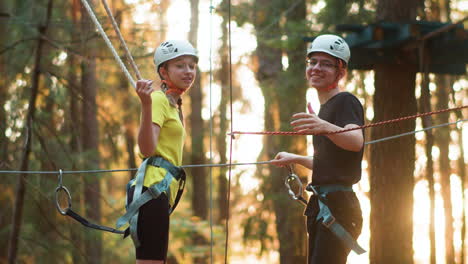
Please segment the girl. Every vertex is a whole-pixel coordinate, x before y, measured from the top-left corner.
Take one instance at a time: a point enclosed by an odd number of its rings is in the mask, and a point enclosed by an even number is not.
[[[138,144],[141,154],[145,159],[138,171],[136,178],[130,185],[128,196],[127,220],[130,217],[130,232],[136,248],[136,264],[165,263],[168,247],[169,225],[169,216],[176,205],[181,194],[180,181],[185,181],[185,174],[179,167],[182,161],[182,152],[185,135],[184,123],[181,108],[181,97],[193,84],[196,76],[198,57],[196,50],[188,41],[171,40],[162,43],[155,52],[154,59],[157,71],[161,80],[161,89],[155,91],[152,80],[138,80],[136,91],[141,103],[141,118],[138,136]]]

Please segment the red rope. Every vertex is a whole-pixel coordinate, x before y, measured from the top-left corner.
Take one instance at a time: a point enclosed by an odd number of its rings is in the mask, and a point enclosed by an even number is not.
[[[398,122],[417,118],[447,112],[460,110],[468,107],[468,105],[463,106],[452,108],[423,113],[418,114],[410,116],[403,117],[390,120],[373,123],[370,124],[352,128],[339,130],[333,132],[323,133],[312,134],[303,132],[283,131],[273,131],[253,132],[249,132],[233,131],[227,135],[240,135],[244,134],[257,135],[285,135],[289,136],[296,135],[326,135],[342,133],[351,131],[356,130],[379,126]]]

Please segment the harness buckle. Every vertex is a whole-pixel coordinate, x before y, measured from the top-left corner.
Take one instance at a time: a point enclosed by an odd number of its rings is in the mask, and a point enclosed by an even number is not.
[[[323,218],[322,223],[325,227],[329,229],[334,223],[335,223],[336,219],[333,215],[329,215],[329,216]]]

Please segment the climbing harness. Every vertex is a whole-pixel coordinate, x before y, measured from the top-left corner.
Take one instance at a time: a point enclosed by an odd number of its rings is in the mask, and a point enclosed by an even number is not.
[[[317,222],[322,218],[322,224],[327,228],[341,240],[346,246],[354,251],[358,254],[362,254],[366,252],[357,242],[346,230],[341,224],[337,222],[330,209],[326,204],[326,195],[331,192],[342,191],[348,191],[353,192],[352,187],[348,186],[337,185],[333,185],[313,186],[310,183],[306,188],[306,190],[313,192],[313,195],[317,196],[319,205],[319,213],[316,218]]]
[[[69,216],[79,222],[83,225],[90,228],[109,232],[119,234],[123,234],[124,232],[109,227],[96,224],[90,222],[86,219],[75,212],[71,209],[72,205],[71,200],[71,195],[69,191],[62,183],[63,173],[61,169],[59,171],[59,179],[58,186],[55,190],[55,197],[56,207],[60,214]],[[61,207],[59,201],[60,192],[65,192],[67,199],[67,205],[66,209]]]
[[[314,186],[310,184],[305,188],[308,191],[313,193],[311,194],[317,197],[319,206],[319,212],[316,218],[317,221],[321,221],[323,225],[339,238],[346,246],[354,251],[358,254],[362,254],[366,252],[348,232],[344,228],[341,224],[337,222],[326,202],[326,195],[329,193],[339,191],[353,191],[351,186],[335,185],[328,185]],[[298,176],[294,172],[292,166],[288,166],[289,170],[289,174],[285,180],[285,184],[288,190],[289,195],[295,200],[299,200],[302,204],[307,205],[307,201],[302,196],[302,185]],[[290,181],[298,181],[298,192],[294,193],[290,185]]]
[[[154,156],[144,160],[137,171],[136,177],[127,184],[127,196],[132,185],[135,184],[132,202],[130,204],[126,203],[126,208],[127,212],[117,220],[116,226],[117,230],[128,222],[131,224],[125,231],[124,238],[130,234],[136,248],[140,245],[137,233],[138,214],[139,208],[149,201],[158,198],[162,193],[166,193],[168,197],[171,197],[170,192],[170,184],[174,179],[179,182],[179,186],[175,201],[171,208],[169,210],[169,215],[173,212],[177,205],[183,193],[186,179],[185,173],[183,169],[174,165],[162,157]],[[163,180],[158,183],[151,185],[146,191],[142,193],[144,179],[147,167],[147,165],[163,168],[166,170],[166,174]]]

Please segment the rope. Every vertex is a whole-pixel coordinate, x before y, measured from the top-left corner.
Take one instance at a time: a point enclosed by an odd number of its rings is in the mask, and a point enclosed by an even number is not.
[[[95,25],[98,31],[103,38],[106,44],[111,51],[112,54],[117,62],[124,73],[128,80],[134,88],[136,88],[136,84],[133,78],[130,74],[114,48],[101,25],[96,17],[87,0],[81,0],[82,3]]]
[[[232,47],[231,14],[231,0],[228,0],[228,42],[229,50],[228,48],[229,53],[228,58],[229,56],[229,77],[230,99],[230,132],[232,135],[233,129],[233,104],[232,81]],[[229,230],[230,208],[231,181],[232,175],[232,166],[229,166],[228,174],[227,207],[226,227],[225,248],[225,264],[227,264],[228,249],[229,241]],[[232,162],[233,144],[233,137],[230,137],[229,154],[229,164],[233,163]]]
[[[270,164],[270,161],[265,161],[261,162],[257,162],[235,163],[213,164],[205,164],[183,165],[179,167],[184,168],[190,168],[209,167],[213,168],[214,167],[223,167],[238,166],[255,165],[259,165]],[[139,168],[131,168],[129,169],[125,169],[103,170],[88,170],[62,171],[62,174],[73,174],[92,173],[96,174],[97,173],[107,173],[122,172],[126,172],[137,171]],[[0,170],[0,174],[57,174],[59,171],[26,171],[4,170]]]
[[[213,76],[212,71],[213,73],[212,64],[212,52],[213,44],[212,46],[213,36],[213,12],[214,8],[212,0],[210,0],[210,5],[209,9],[210,15],[210,34],[209,39],[210,43],[209,48],[209,104],[210,120],[209,124],[210,130],[209,153],[209,159],[211,164],[213,161],[212,138],[213,138],[213,121],[212,98],[212,90]],[[209,173],[209,190],[210,188],[209,197],[209,206],[210,212],[209,210],[210,226],[210,263],[213,264],[213,253],[214,241],[213,218],[213,175],[211,167]]]
[[[456,121],[437,125],[428,127],[418,130],[407,132],[401,134],[390,136],[375,140],[363,143],[366,145],[369,145],[405,136],[411,135],[433,129],[468,121],[468,119],[462,119]],[[217,164],[205,164],[183,165],[180,167],[185,168],[210,167],[217,167],[246,166],[251,165],[268,165],[272,163],[271,161],[261,161],[259,162],[231,163]],[[86,170],[66,171],[62,171],[62,174],[75,174],[94,173],[92,174],[103,173],[126,172],[137,171],[137,168],[131,168],[129,169],[100,170]],[[59,171],[24,171],[4,170],[0,170],[0,174],[57,174]]]
[[[102,0],[102,3],[105,9],[107,14],[111,21],[111,23],[124,49],[127,58],[130,63],[130,64],[134,71],[138,80],[141,80],[142,78],[138,68],[129,50],[124,39],[111,11],[106,1],[107,0]]]
[[[284,135],[288,136],[297,135],[311,135],[315,136],[320,135],[329,135],[343,133],[355,130],[358,130],[373,127],[385,125],[389,124],[408,120],[426,116],[438,114],[451,111],[455,111],[463,109],[468,107],[468,105],[463,106],[434,111],[408,116],[380,122],[373,123],[366,125],[351,128],[347,129],[343,129],[331,132],[323,133],[319,133],[313,134],[304,132],[282,131],[274,131],[252,132],[247,132],[235,131],[227,134],[230,135],[237,135],[235,134],[243,135],[247,134],[252,135]]]

